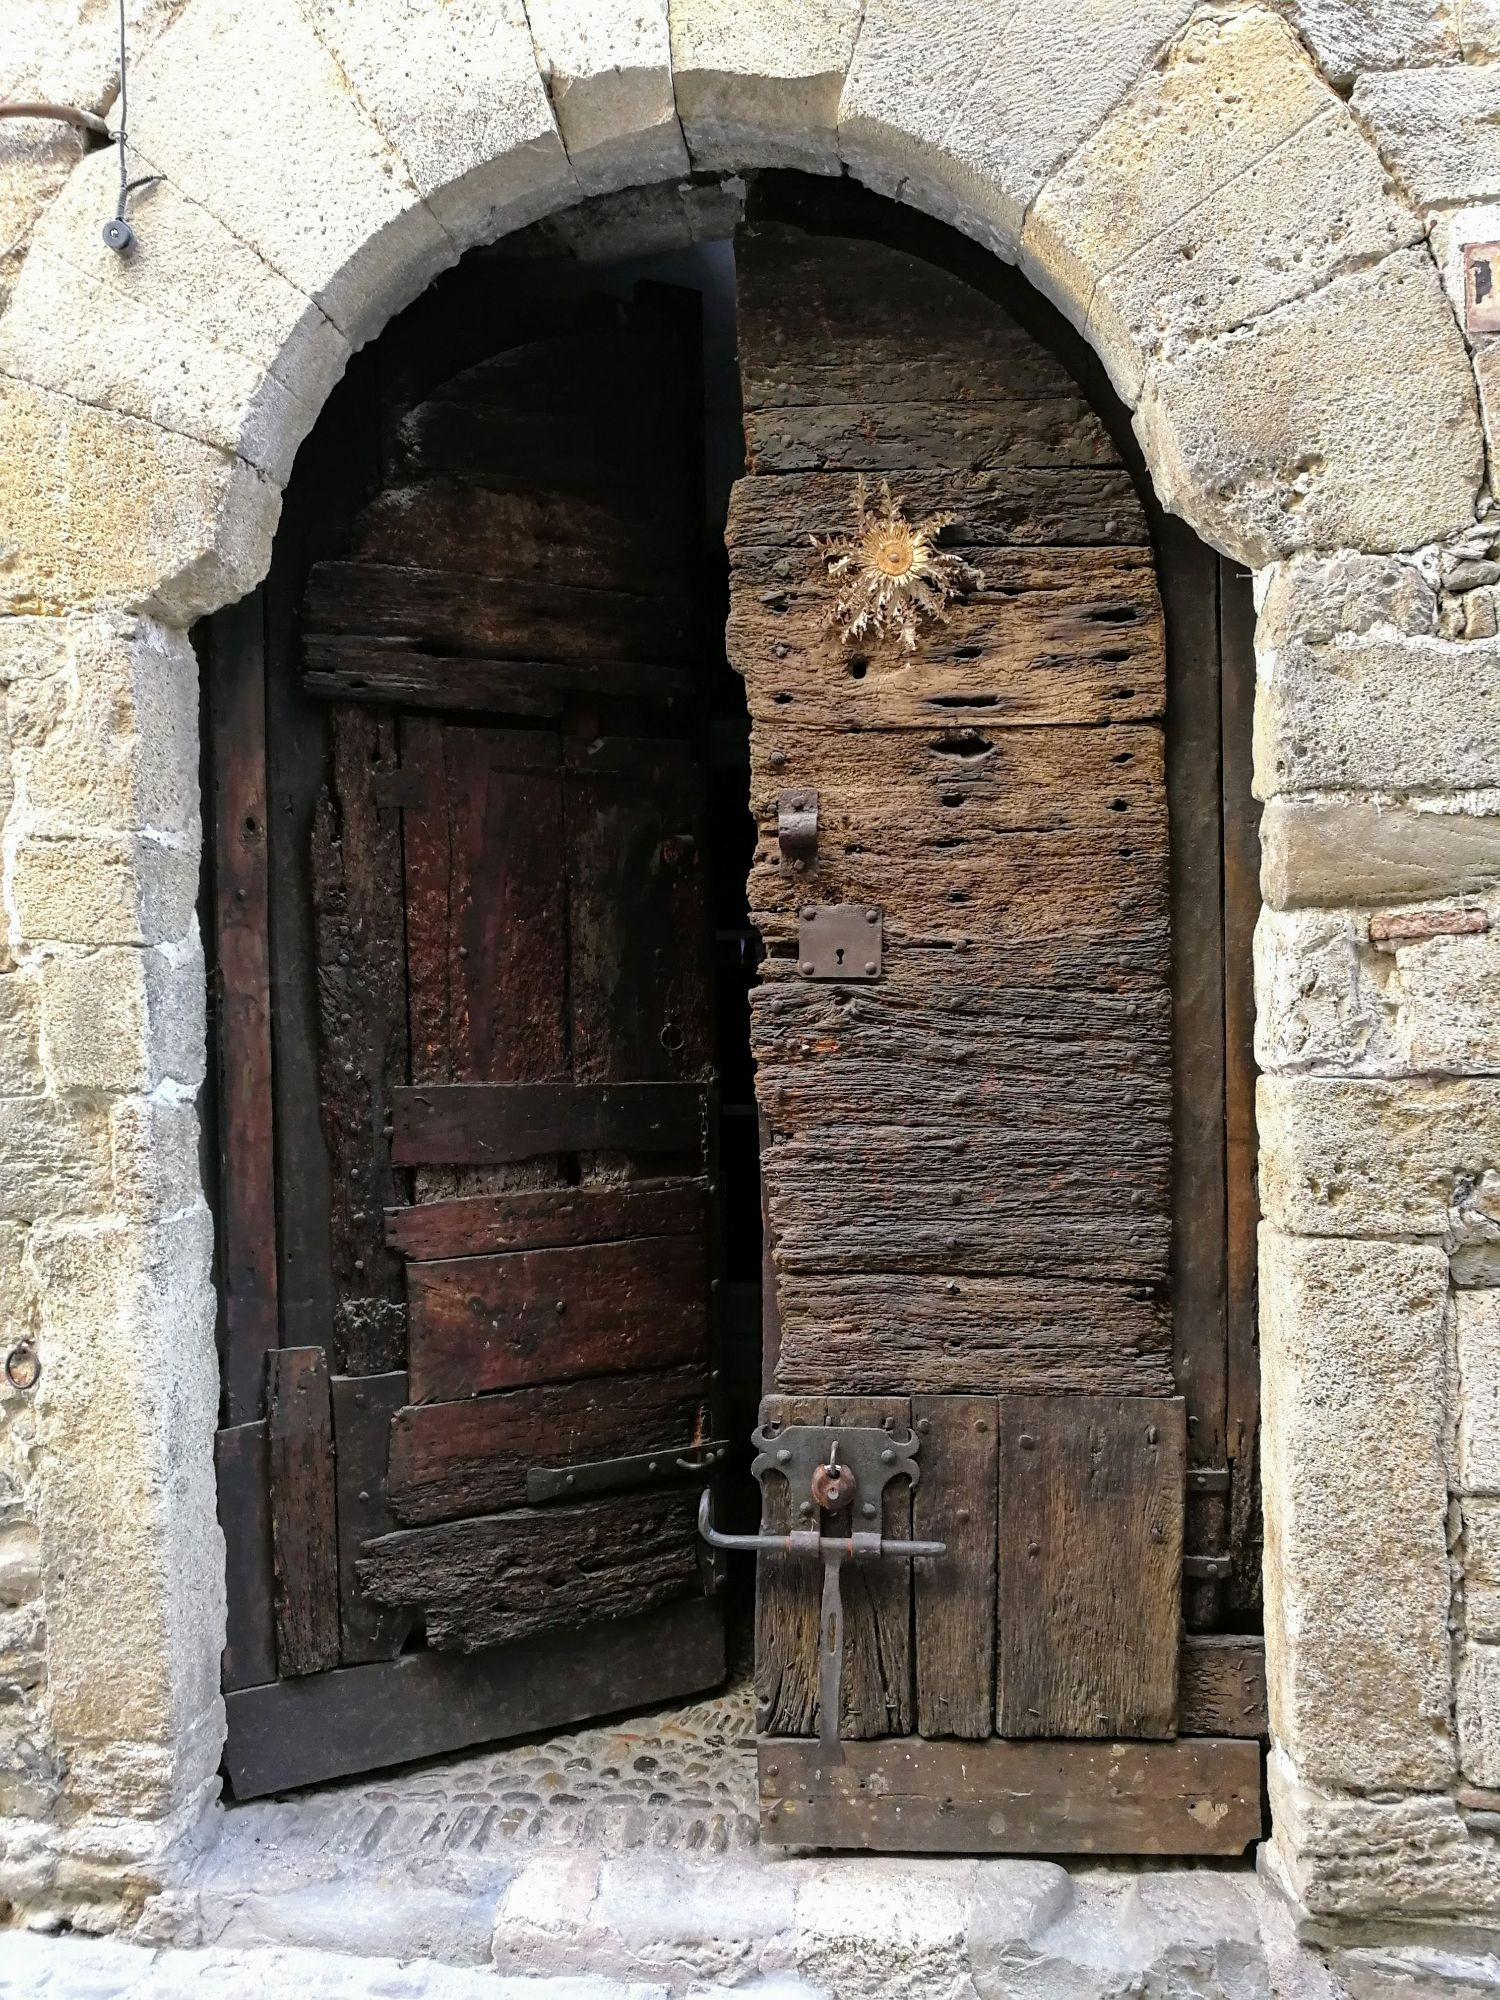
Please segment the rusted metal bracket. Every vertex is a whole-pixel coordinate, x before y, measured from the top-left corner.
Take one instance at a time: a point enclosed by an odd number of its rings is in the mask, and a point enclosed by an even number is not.
[[[729,1444],[721,1439],[663,1447],[653,1451],[559,1467],[529,1466],[526,1477],[527,1503],[544,1503],[620,1491],[682,1478],[684,1474],[712,1472],[728,1456]]]
[[[783,861],[797,872],[802,872],[815,857],[817,843],[819,802],[816,790],[782,791],[778,800],[778,841]]]
[[[867,982],[880,978],[883,967],[883,915],[875,906],[848,904],[805,905],[799,913],[798,970],[803,978],[816,981]]]
[[[818,1556],[824,1569],[819,1627],[819,1736],[825,1765],[837,1764],[842,1756],[839,1734],[843,1633],[840,1572],[845,1559],[946,1555],[946,1542],[885,1538],[877,1528],[854,1529],[842,1536],[824,1534],[819,1523],[823,1514],[851,1510],[855,1518],[879,1521],[883,1489],[893,1478],[906,1477],[914,1488],[920,1478],[918,1434],[912,1429],[903,1440],[882,1429],[808,1426],[789,1426],[773,1432],[759,1427],[752,1435],[758,1452],[751,1469],[762,1485],[771,1474],[786,1479],[798,1518],[810,1525],[784,1534],[726,1535],[713,1528],[711,1493],[705,1488],[699,1507],[699,1534],[714,1548]]]

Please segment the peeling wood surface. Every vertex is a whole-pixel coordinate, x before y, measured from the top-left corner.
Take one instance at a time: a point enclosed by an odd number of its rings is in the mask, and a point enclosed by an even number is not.
[[[1189,1633],[1183,1637],[1179,1669],[1179,1733],[1185,1736],[1267,1737],[1269,1733],[1264,1638],[1258,1634]]]
[[[702,1178],[624,1183],[601,1183],[461,1198],[387,1210],[385,1221],[387,1244],[412,1259],[433,1259],[516,1250],[547,1249],[634,1236],[696,1234],[704,1229],[707,1186]]]

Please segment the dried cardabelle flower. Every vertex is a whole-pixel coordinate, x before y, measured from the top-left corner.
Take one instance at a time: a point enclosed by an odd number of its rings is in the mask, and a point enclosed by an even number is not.
[[[981,587],[983,575],[937,544],[937,536],[955,517],[951,514],[934,514],[914,523],[907,519],[902,503],[881,480],[879,505],[872,504],[862,475],[854,493],[855,532],[851,536],[810,537],[825,559],[829,576],[844,586],[829,620],[841,627],[845,644],[859,637],[897,635],[905,651],[915,651],[920,619],[947,622],[949,602],[963,589]]]

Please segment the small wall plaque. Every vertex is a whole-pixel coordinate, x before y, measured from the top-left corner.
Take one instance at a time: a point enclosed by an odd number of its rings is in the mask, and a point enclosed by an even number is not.
[[[1500,242],[1466,244],[1464,250],[1465,328],[1470,333],[1500,333]]]

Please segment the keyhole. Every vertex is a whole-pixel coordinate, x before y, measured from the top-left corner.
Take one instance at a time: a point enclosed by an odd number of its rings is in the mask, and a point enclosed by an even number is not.
[[[841,966],[844,961],[845,953],[845,949],[841,947],[836,948],[836,963]]]

